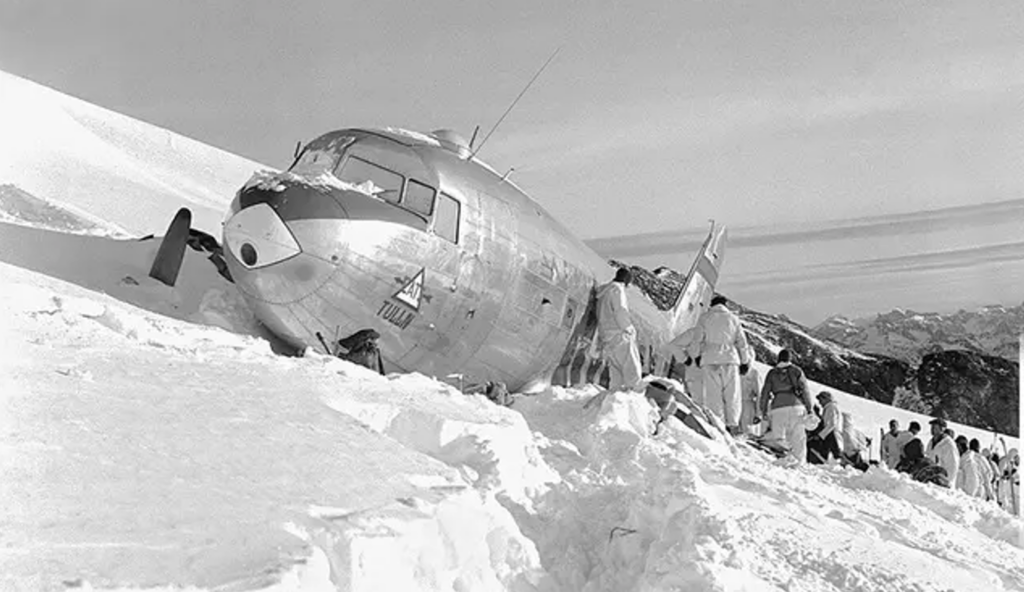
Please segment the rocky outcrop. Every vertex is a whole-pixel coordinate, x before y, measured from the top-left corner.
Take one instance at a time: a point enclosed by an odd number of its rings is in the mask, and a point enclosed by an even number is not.
[[[639,266],[629,265],[612,259],[609,264],[616,269],[627,268],[633,273],[634,283],[655,305],[660,310],[670,310],[674,305],[683,287],[686,276],[666,267],[659,267],[653,272]]]
[[[920,398],[931,410],[934,415],[954,419],[959,422],[996,431],[1019,437],[1019,368],[1017,364],[1000,357],[990,356],[967,351],[945,351],[926,355],[917,371],[916,386]]]
[[[792,352],[795,361],[805,372],[809,379],[846,392],[892,405],[895,390],[913,381],[915,367],[904,361],[878,355],[864,354],[830,341],[813,337],[806,328],[781,315],[772,315],[752,310],[730,301],[728,307],[739,315],[747,332],[748,339],[755,351],[758,360],[771,364],[776,363],[778,350],[785,348]]]

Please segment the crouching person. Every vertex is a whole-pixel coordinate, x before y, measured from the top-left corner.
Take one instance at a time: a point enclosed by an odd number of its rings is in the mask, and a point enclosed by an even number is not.
[[[786,348],[778,353],[778,364],[768,372],[763,385],[759,405],[762,414],[770,416],[770,427],[766,439],[781,440],[787,444],[791,455],[801,464],[807,461],[807,435],[806,430],[811,417],[817,423],[813,404],[805,376],[801,369],[791,362],[791,354]]]
[[[913,439],[903,447],[901,459],[896,466],[896,471],[907,473],[916,481],[924,483],[930,483],[948,488],[950,487],[949,476],[945,468],[925,457],[923,443],[918,439]]]

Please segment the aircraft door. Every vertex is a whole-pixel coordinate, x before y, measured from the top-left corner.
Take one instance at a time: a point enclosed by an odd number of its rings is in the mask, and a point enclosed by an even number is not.
[[[513,250],[517,231],[517,221],[510,207],[505,202],[474,191],[471,203],[475,205],[467,219],[466,240],[460,286],[464,307],[456,319],[456,330],[461,333],[462,339],[453,349],[452,359],[465,368],[494,329],[508,293],[509,278],[514,272]],[[468,370],[469,374],[487,372],[487,369]]]
[[[515,221],[504,202],[492,204],[474,191],[452,193],[458,196],[462,212],[457,253],[458,270],[454,281],[445,295],[450,302],[445,315],[448,324],[437,329],[444,346],[437,349],[443,356],[443,368],[439,367],[438,378],[446,379],[450,374],[463,375],[463,384],[475,383],[481,373],[471,368],[468,363],[494,328],[505,292],[510,262],[508,244],[515,231]]]

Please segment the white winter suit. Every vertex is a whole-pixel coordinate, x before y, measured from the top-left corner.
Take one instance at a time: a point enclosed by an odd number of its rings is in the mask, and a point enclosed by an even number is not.
[[[883,460],[890,469],[894,469],[901,459],[903,447],[915,436],[908,431],[898,431],[894,436],[891,431],[885,433],[880,444],[880,450]]]
[[[703,370],[692,362],[687,366],[684,361],[690,357],[689,350],[695,335],[695,329],[691,328],[685,331],[670,342],[666,347],[667,353],[666,357],[675,357],[678,363],[678,367],[682,367],[683,379],[688,394],[698,405],[704,405],[703,384]]]
[[[996,480],[998,468],[984,452],[981,456],[981,471],[984,482],[985,499],[991,501],[996,500]]]
[[[974,497],[978,497],[984,499],[989,490],[985,486],[985,471],[982,467],[983,460],[978,453],[968,450],[960,458],[960,464],[956,484],[956,488]]]
[[[934,439],[929,440],[925,452],[925,456],[946,469],[951,487],[956,487],[958,476],[960,462],[958,450],[952,438],[944,434],[938,442],[934,444]]]
[[[867,462],[869,454],[867,438],[860,430],[856,428],[852,415],[848,412],[841,412],[842,424],[841,428],[842,440],[842,448],[844,455],[848,458],[853,458],[859,456],[863,462]]]
[[[1000,505],[1007,511],[1014,515],[1020,515],[1019,484],[1019,472],[1018,460],[1019,454],[1017,449],[1012,449],[1001,459],[998,465],[999,473],[997,495]]]
[[[753,419],[758,413],[758,407],[762,385],[762,382],[758,371],[755,367],[751,366],[746,375],[740,376],[740,385],[742,404],[739,424],[744,433],[753,433],[755,429],[753,423]]]
[[[694,330],[694,337],[689,349],[692,358],[701,357],[701,366],[704,372],[703,380],[705,405],[720,417],[729,428],[739,426],[742,403],[738,366],[751,363],[752,355],[738,316],[728,310],[724,304],[716,304],[701,316]]]
[[[835,431],[837,443],[841,452],[844,443],[843,432],[844,434],[842,416],[835,401],[830,401],[822,407],[822,428],[818,435],[823,439],[827,437]]]
[[[641,367],[636,338],[636,331],[630,319],[624,283],[613,281],[600,288],[597,295],[598,340],[604,360],[608,363],[610,380],[608,390],[637,390],[641,374]]]

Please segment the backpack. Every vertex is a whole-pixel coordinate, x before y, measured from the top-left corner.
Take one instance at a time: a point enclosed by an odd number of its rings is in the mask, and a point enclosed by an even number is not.
[[[384,374],[382,361],[379,349],[376,343],[372,341],[367,341],[345,354],[340,355],[341,358],[382,374]]]
[[[492,382],[490,381],[485,384],[484,395],[493,402],[501,406],[510,407],[513,402],[513,395],[508,390],[506,386],[503,382]]]
[[[773,371],[778,370],[785,379],[784,382],[788,383],[793,393],[798,399],[803,400],[804,396],[803,382],[800,378],[800,370],[796,367],[791,365],[784,368],[774,368]]]
[[[363,329],[339,341],[339,350],[336,355],[340,358],[365,367],[384,375],[382,359],[377,341],[380,336],[374,329]],[[343,352],[340,348],[344,348],[348,352]]]

